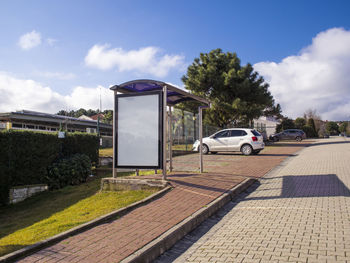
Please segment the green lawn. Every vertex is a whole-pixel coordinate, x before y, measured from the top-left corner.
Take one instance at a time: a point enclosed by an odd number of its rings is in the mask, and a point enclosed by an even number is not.
[[[113,156],[113,148],[102,148],[104,149],[99,149],[99,155],[100,157],[109,156]]]
[[[145,198],[157,191],[133,191],[111,192],[99,192],[101,178],[98,177],[87,183],[77,186],[69,186],[59,190],[42,193],[32,197],[20,203],[0,208],[0,256],[4,255],[37,242],[43,240],[81,224]]]

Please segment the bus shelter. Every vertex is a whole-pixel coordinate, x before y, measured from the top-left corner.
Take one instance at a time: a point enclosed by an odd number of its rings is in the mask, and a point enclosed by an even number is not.
[[[145,80],[135,80],[112,86],[110,89],[114,91],[113,151],[113,177],[117,177],[117,168],[146,169],[162,169],[163,173],[163,179],[166,179],[167,171],[167,162],[169,162],[169,170],[172,171],[172,107],[177,104],[186,101],[196,101],[200,103],[199,110],[199,137],[202,149],[202,108],[209,108],[209,101],[196,95],[191,94],[168,83],[160,81],[144,79]],[[199,159],[200,167],[200,172],[203,172],[203,160],[202,151],[200,151]],[[166,144],[169,143],[168,154]]]

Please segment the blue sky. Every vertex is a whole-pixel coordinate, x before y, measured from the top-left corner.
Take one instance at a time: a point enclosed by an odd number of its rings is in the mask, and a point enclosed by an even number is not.
[[[243,64],[251,63],[270,85],[277,103],[281,103],[284,114],[296,118],[309,108],[316,109],[323,119],[350,119],[350,80],[346,73],[350,68],[350,20],[349,15],[350,1],[232,1],[61,1],[12,1],[0,1],[0,93],[0,111],[10,111],[22,109],[56,112],[60,109],[74,109],[82,107],[98,108],[98,91],[102,92],[104,109],[111,107],[112,95],[108,90],[108,86],[134,79],[144,78],[159,79],[182,87],[181,76],[185,74],[187,66],[201,53],[217,48],[237,53]],[[320,75],[323,83],[308,83]],[[305,94],[304,99],[294,97],[293,94]],[[15,99],[13,95],[21,91],[25,93]],[[329,88],[332,83],[342,87]]]

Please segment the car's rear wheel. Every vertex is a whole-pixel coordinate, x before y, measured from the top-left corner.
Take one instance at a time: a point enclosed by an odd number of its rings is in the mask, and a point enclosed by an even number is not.
[[[247,156],[252,154],[253,150],[251,146],[247,144],[243,145],[241,148],[241,152],[245,155]]]
[[[207,145],[204,144],[202,147],[202,153],[204,154],[208,154],[209,153],[209,149]]]
[[[303,140],[302,139],[300,136],[298,136],[294,139],[299,142]]]

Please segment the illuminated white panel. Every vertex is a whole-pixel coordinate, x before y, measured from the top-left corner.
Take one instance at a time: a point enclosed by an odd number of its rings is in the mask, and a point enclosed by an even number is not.
[[[160,165],[160,122],[160,93],[156,93],[158,94],[130,96],[117,96],[117,116],[117,166],[142,167],[156,167]]]

